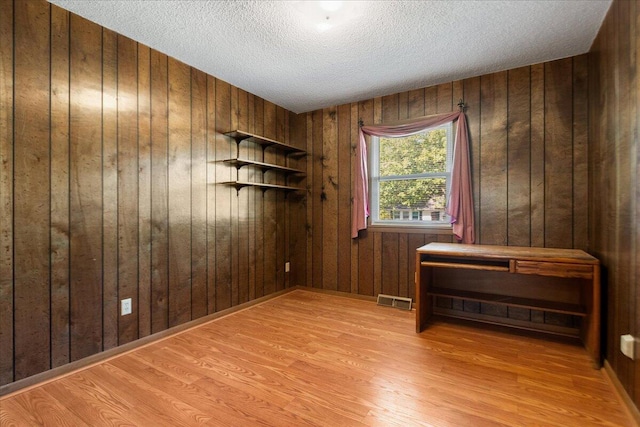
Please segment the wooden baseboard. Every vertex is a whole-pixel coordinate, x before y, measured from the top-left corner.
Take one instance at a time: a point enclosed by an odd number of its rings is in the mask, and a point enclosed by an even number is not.
[[[114,358],[187,331],[203,324],[214,321],[230,314],[238,312],[288,293],[296,289],[296,287],[285,289],[263,297],[211,314],[134,341],[87,357],[67,364],[0,387],[0,401],[14,395],[86,369]]]
[[[620,401],[622,401],[631,419],[635,421],[636,426],[640,426],[640,412],[638,408],[634,403],[629,395],[622,385],[613,369],[606,358],[603,367],[604,367],[605,377],[607,377],[609,381],[612,385],[615,391],[618,396]]]

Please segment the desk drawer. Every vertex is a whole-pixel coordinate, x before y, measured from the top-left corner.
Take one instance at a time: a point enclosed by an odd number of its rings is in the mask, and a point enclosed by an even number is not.
[[[515,273],[571,278],[592,279],[593,277],[593,269],[592,265],[586,264],[558,263],[550,262],[527,261],[515,260]]]

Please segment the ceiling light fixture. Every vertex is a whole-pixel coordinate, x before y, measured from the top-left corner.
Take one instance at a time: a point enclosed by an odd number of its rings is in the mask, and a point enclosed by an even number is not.
[[[321,8],[326,11],[333,12],[334,12],[338,10],[342,7],[342,1],[319,1],[318,3]]]
[[[350,2],[333,0],[335,1],[298,1],[292,2],[296,11],[303,17],[302,22],[320,32],[336,29],[357,15],[356,10],[356,2]]]
[[[331,12],[335,12],[342,8],[342,1],[318,1],[317,4],[322,11]],[[333,27],[333,23],[329,22],[332,17],[327,14],[324,20],[323,20],[316,25],[317,29],[321,32],[327,31]]]

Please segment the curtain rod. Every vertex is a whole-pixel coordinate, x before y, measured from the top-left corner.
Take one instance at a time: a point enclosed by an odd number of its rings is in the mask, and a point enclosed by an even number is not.
[[[464,102],[462,98],[460,98],[458,103],[457,104],[459,111],[464,113],[464,112],[467,107],[466,103]],[[358,122],[358,126],[361,127],[365,126],[362,118],[359,118]]]

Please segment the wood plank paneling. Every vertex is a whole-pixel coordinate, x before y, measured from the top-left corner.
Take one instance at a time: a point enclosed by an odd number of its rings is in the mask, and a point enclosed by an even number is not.
[[[112,31],[103,28],[102,37],[102,276],[103,324],[102,329],[104,350],[118,346],[118,321],[120,313],[118,302],[118,165],[118,89],[117,85],[118,35]]]
[[[149,47],[137,44],[138,58],[137,64],[138,90],[137,96],[138,112],[138,217],[138,329],[139,337],[143,337],[151,334],[151,227],[151,138],[151,88],[150,59],[151,51]]]
[[[338,277],[337,290],[351,293],[351,276],[352,272],[351,263],[351,178],[351,145],[352,135],[351,104],[345,104],[337,108],[338,125],[337,160],[337,174],[334,178],[337,189],[336,194],[338,211],[336,216],[337,226],[337,259]]]
[[[420,117],[425,115],[425,91],[426,90],[422,89],[415,90],[409,91],[408,100],[408,106],[407,113],[409,118],[413,118]]]
[[[337,290],[338,286],[338,192],[338,124],[337,107],[323,109],[322,150],[322,192],[324,196],[321,198],[322,214],[322,233],[323,239],[322,256],[322,289]]]
[[[572,84],[573,98],[573,103],[572,107],[573,113],[572,135],[573,141],[573,218],[573,248],[587,250],[589,241],[588,228],[588,144],[588,113],[589,109],[588,98],[588,66],[587,55],[573,58],[573,80]]]
[[[248,199],[247,203],[248,217],[248,257],[247,261],[248,267],[247,277],[248,283],[248,297],[251,301],[256,298],[256,266],[257,262],[256,245],[256,228],[257,224],[256,217],[256,201],[255,192],[247,194]],[[247,130],[251,133],[256,133],[255,128],[255,104],[256,96],[247,92],[247,107],[246,111],[247,117]],[[255,170],[249,170],[249,179],[255,181],[260,172]],[[248,155],[249,159],[257,160],[256,156],[259,152],[254,148]]]
[[[117,151],[118,178],[117,182],[118,194],[118,225],[117,229],[118,243],[118,285],[117,294],[110,296],[118,302],[131,297],[133,311],[128,315],[119,315],[118,310],[114,313],[104,313],[118,318],[118,345],[138,339],[138,248],[138,148],[137,49],[135,41],[119,35],[118,40],[117,75],[117,128],[118,132]]]
[[[237,247],[237,296],[234,302],[236,304],[245,302],[249,300],[249,240],[250,242],[249,229],[250,214],[249,209],[249,201],[252,192],[246,191],[238,193],[237,206],[237,237],[233,240],[238,242]],[[235,120],[238,124],[232,124],[231,128],[248,129],[248,113],[247,94],[245,91],[238,89],[237,94],[237,105],[235,108]],[[249,158],[251,147],[243,146],[244,152],[241,154],[243,158]],[[251,168],[244,168],[240,172],[244,174],[243,179],[248,179]]]
[[[215,224],[216,228],[215,243],[216,263],[215,274],[216,302],[215,307],[216,311],[231,307],[231,252],[232,248],[231,235],[231,199],[237,197],[236,191],[229,187],[216,185],[216,200],[215,207],[216,213]],[[222,80],[216,79],[216,100],[215,104],[216,122],[215,126],[216,152],[216,182],[223,182],[230,181],[233,177],[231,167],[221,163],[222,160],[230,158],[235,151],[235,144],[227,137],[222,134],[230,129],[231,115],[231,86]],[[252,191],[250,188],[243,191]]]
[[[102,266],[103,203],[101,198],[102,186],[102,155],[101,151],[102,139],[101,121],[95,119],[100,110],[100,95],[102,91],[102,72],[101,51],[95,48],[102,43],[102,29],[97,25],[71,14],[70,75],[70,232],[70,290],[71,360],[75,361],[103,350],[103,316],[95,316],[95,307],[103,307]]]
[[[151,332],[155,333],[168,328],[169,322],[168,299],[168,158],[168,135],[167,131],[168,103],[168,57],[152,50],[151,55],[151,173],[152,180],[151,191],[151,220],[152,224],[151,243]]]
[[[614,209],[616,213],[615,230],[612,234],[614,239],[612,248],[619,258],[632,260],[632,241],[627,237],[634,234],[634,227],[632,209],[633,200],[631,196],[637,184],[633,172],[631,159],[636,156],[633,149],[636,144],[630,137],[630,125],[629,109],[621,106],[628,107],[630,101],[629,72],[621,72],[615,81],[618,105],[615,110],[615,156],[615,170],[619,171],[615,178],[615,193]],[[632,320],[633,308],[626,303],[629,297],[633,297],[632,292],[633,288],[630,283],[623,286],[616,286],[615,329],[615,336],[625,334],[632,329]],[[630,66],[629,47],[630,40],[626,31],[617,31],[616,36],[617,50],[614,54],[615,61],[620,70],[628,70]],[[633,383],[633,361],[623,356],[620,352],[616,352],[619,359],[617,365],[623,383],[627,388],[631,388]],[[631,275],[632,262],[620,262],[611,271],[613,280],[617,283],[625,283]],[[629,8],[630,2],[618,2],[612,9],[616,11],[618,24],[618,28],[629,28]]]
[[[630,4],[630,24],[629,28],[630,50],[630,62],[634,66],[629,69],[637,71],[631,73],[629,85],[631,94],[629,108],[631,135],[638,135],[640,131],[640,80],[637,72],[640,55],[640,10],[636,1]],[[638,241],[636,240],[634,249],[635,253],[631,253],[631,273],[636,279],[635,287],[630,283],[629,290],[629,296],[631,316],[631,325],[636,337],[640,334],[640,281],[636,278],[640,277],[640,255],[638,251]],[[631,196],[635,201],[633,213],[635,217],[634,222],[637,226],[640,222],[640,184],[640,151],[636,146],[636,152],[632,154],[631,163],[632,167],[631,174],[633,180],[633,172],[635,168],[635,191],[631,191]],[[640,411],[640,362],[635,361],[634,366],[632,386],[628,390],[636,406]],[[635,228],[636,236],[639,231]],[[635,325],[632,323],[635,318]]]
[[[191,178],[191,75],[189,66],[169,57],[168,72],[169,87],[168,108],[169,112],[168,123],[168,190],[169,282],[169,327],[178,325],[191,319],[191,190],[190,186]]]
[[[383,270],[383,256],[382,243],[383,245],[382,237],[385,233],[375,231],[371,233],[373,242],[372,248],[373,256],[370,260],[379,260],[379,262],[372,262],[373,266],[373,295],[376,296],[383,291],[383,283],[382,285],[383,277],[382,278]],[[395,266],[391,267],[395,269]]]
[[[275,253],[276,279],[276,290],[283,290],[286,286],[286,276],[284,270],[285,260],[288,260],[289,251],[286,242],[288,238],[288,228],[289,222],[287,204],[286,202],[287,194],[279,191],[271,191],[275,194],[276,202],[276,249]],[[276,105],[276,128],[275,139],[289,144],[288,133],[288,115],[282,107]],[[274,150],[276,155],[277,164],[287,164],[287,154],[279,150]],[[278,183],[286,184],[286,177],[282,174],[278,174]]]
[[[265,295],[265,289],[264,285],[265,281],[264,268],[265,251],[264,242],[264,231],[265,227],[264,210],[264,199],[262,191],[254,191],[256,232],[255,233],[255,249],[256,259],[255,266],[256,298]],[[265,119],[264,110],[264,100],[261,98],[256,98],[254,103],[255,113],[255,132],[260,135],[264,135],[264,123]],[[254,160],[263,161],[264,151],[257,149],[254,153]]]
[[[409,262],[409,258],[413,261],[413,256],[408,253],[408,233],[398,233],[398,291],[396,295],[409,295],[409,288],[413,282],[413,279],[409,279],[410,266],[415,263]]]
[[[15,55],[14,97],[14,182],[13,186],[14,278],[14,289],[13,296],[15,379],[21,379],[50,368],[50,275],[49,244],[50,198],[48,193],[50,185],[50,128],[49,124],[50,106],[49,68],[50,64],[50,8],[44,3],[18,2],[15,6],[14,44],[16,51],[28,51],[30,55]]]
[[[619,89],[618,83],[619,79],[618,72],[609,69],[603,71],[607,78],[603,88],[605,106],[601,117],[604,140],[608,142],[601,149],[603,172],[600,176],[604,184],[601,188],[602,196],[600,204],[596,209],[603,209],[610,214],[604,214],[601,224],[607,230],[602,240],[604,247],[600,247],[606,252],[615,253],[619,231],[618,227],[619,223],[612,221],[617,204],[618,174],[608,172],[616,169],[620,154],[616,147],[619,126],[617,113],[619,106],[615,99]],[[607,283],[610,287],[608,292],[609,308],[616,318],[609,328],[609,335],[616,337],[622,333],[617,316],[623,293],[621,281],[617,274],[619,267],[619,262],[611,264],[608,268]],[[618,40],[616,36],[616,28],[618,24],[617,10],[619,2],[610,9],[609,13],[614,19],[610,24],[604,28],[607,40],[610,47],[606,53],[605,61],[613,62],[617,59],[618,49]],[[611,355],[611,364],[615,366],[620,377],[628,381],[628,365],[618,350],[618,344],[610,339],[607,344],[607,353]]]
[[[572,141],[573,106],[572,97],[572,60],[570,58],[545,64],[545,237],[545,247],[562,247],[573,243],[573,228],[566,225],[572,224],[573,218],[572,202],[573,168],[573,146],[566,141]]]
[[[313,166],[311,178],[313,184],[311,194],[312,199],[310,204],[312,211],[312,254],[311,263],[313,287],[322,287],[323,283],[324,248],[323,243],[324,238],[323,231],[323,227],[324,201],[326,197],[323,180],[324,157],[323,150],[323,114],[322,110],[318,110],[312,113],[312,147],[311,156],[313,160],[312,164]],[[328,257],[333,254],[327,254]]]
[[[544,126],[545,114],[544,101],[545,81],[544,64],[531,65],[531,81],[530,86],[531,90],[530,113],[531,117],[530,140],[531,147],[530,152],[530,167],[531,171],[530,182],[531,224],[531,246],[536,247],[545,247],[545,176],[544,172],[545,164],[545,133]]]
[[[191,160],[191,248],[191,303],[192,319],[200,318],[208,313],[207,300],[207,181],[207,125],[206,121],[207,105],[207,74],[191,68]]]
[[[230,284],[230,306],[238,305],[239,295],[239,265],[240,247],[244,242],[241,243],[239,239],[240,205],[242,204],[241,200],[245,198],[245,192],[236,191],[235,198],[230,199],[230,214],[229,218],[230,224],[230,233],[229,237],[231,242],[238,242],[232,245],[231,250],[229,255],[231,279]],[[238,96],[238,88],[231,86],[230,91],[230,121],[228,127],[230,129],[239,129],[238,113],[239,109]],[[238,157],[246,156],[247,146],[246,142],[236,146],[236,152]],[[239,170],[236,167],[235,174],[238,179],[244,179],[248,173],[245,169]]]
[[[216,182],[216,121],[216,80],[211,76],[207,76],[206,85],[206,150],[207,172],[207,185],[206,189],[207,193],[207,225],[206,229],[207,249],[207,312],[211,313],[215,312],[216,296],[216,195],[217,185],[210,185],[210,183]]]
[[[292,198],[290,205],[290,235],[298,237],[290,240],[290,255],[289,257],[291,269],[289,273],[289,286],[299,286],[306,285],[307,267],[307,232],[306,228],[307,218],[306,202],[308,201],[306,191],[290,195]],[[306,147],[307,127],[306,129],[307,118],[307,114],[298,114],[290,113],[290,135],[291,143],[299,147]],[[306,156],[295,160],[294,165],[296,169],[306,171],[307,167]],[[302,188],[306,188],[306,178],[298,177],[295,182]],[[351,282],[347,280],[347,285]]]
[[[380,237],[381,265],[380,263],[381,287],[381,291],[379,292],[389,295],[399,295],[398,267],[399,257],[399,240],[398,233],[377,233]]]
[[[509,245],[530,246],[530,175],[530,72],[530,67],[523,67],[508,71],[508,136],[507,157],[508,163],[507,178],[508,184],[507,193],[507,225],[508,229],[507,241]]]
[[[13,151],[14,84],[14,59],[13,2],[9,0],[3,0],[0,4],[3,13],[0,14],[0,55],[3,59],[0,63],[0,300],[4,303],[0,304],[0,385],[12,382],[14,378],[14,326],[13,317],[14,305],[13,301],[14,285],[13,265],[14,261],[13,246],[13,162],[14,158]]]
[[[312,264],[313,250],[314,246],[312,245],[313,237],[313,209],[308,207],[313,203],[314,199],[312,195],[313,171],[315,160],[313,150],[313,120],[312,113],[305,113],[305,123],[306,135],[304,148],[306,149],[306,173],[304,202],[306,209],[305,221],[306,253],[306,282],[307,286],[313,286],[313,276]]]
[[[262,194],[263,202],[264,226],[264,294],[267,295],[276,291],[277,287],[277,226],[278,218],[276,218],[277,212],[277,192],[273,191],[267,191]],[[277,131],[277,113],[275,104],[264,100],[264,126],[262,135],[272,139],[276,139]],[[277,153],[271,149],[264,150],[264,158],[266,162],[272,162],[277,163]]]
[[[402,119],[404,119],[408,117],[408,108],[409,106],[408,101],[409,93],[407,92],[402,92],[398,94],[398,117]]]
[[[453,83],[444,83],[437,86],[436,113],[444,113],[452,111],[453,107]]]
[[[69,316],[69,139],[69,13],[59,8],[51,8],[51,184],[51,294],[51,367],[63,366],[70,361],[69,346],[70,329]]]
[[[480,169],[478,178],[480,182],[480,195],[479,208],[481,212],[480,223],[482,240],[477,243],[486,244],[507,245],[507,198],[506,194],[507,182],[507,72],[500,72],[481,77],[481,125]]]

